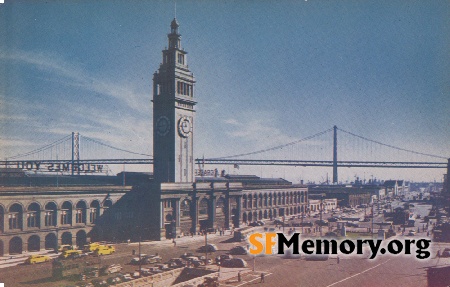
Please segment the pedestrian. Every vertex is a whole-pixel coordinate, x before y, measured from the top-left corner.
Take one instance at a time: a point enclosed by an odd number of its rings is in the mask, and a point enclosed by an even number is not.
[[[265,282],[264,279],[265,276],[264,273],[261,273],[260,279],[261,277],[260,283],[264,283]]]
[[[238,282],[241,282],[241,273],[239,270],[238,275]]]
[[[341,257],[337,256],[337,264],[341,263],[340,262],[340,258]]]
[[[427,231],[427,238],[429,235],[429,231]]]
[[[173,241],[174,247],[176,247],[176,242],[174,238]]]

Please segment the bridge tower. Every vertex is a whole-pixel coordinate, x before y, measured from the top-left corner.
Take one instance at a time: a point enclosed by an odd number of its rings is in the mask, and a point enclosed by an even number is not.
[[[332,128],[334,129],[333,140],[333,184],[337,184],[338,182],[338,174],[337,155],[337,127],[336,125]]]
[[[175,17],[171,23],[171,32],[168,36],[168,48],[162,51],[163,60],[158,71],[153,74],[153,144],[154,166],[154,178],[156,182],[194,182],[194,177],[193,140],[195,107],[196,103],[194,99],[194,86],[195,80],[193,74],[189,69],[187,63],[187,53],[181,46],[181,36],[178,31],[179,25]]]

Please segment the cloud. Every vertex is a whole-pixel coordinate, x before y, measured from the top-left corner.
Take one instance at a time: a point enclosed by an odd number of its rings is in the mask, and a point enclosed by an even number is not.
[[[89,74],[75,63],[68,62],[57,55],[33,52],[17,51],[9,53],[0,52],[0,59],[15,61],[30,65],[38,69],[60,77],[60,79],[48,78],[46,80],[76,87],[92,92],[101,94],[113,98],[122,102],[132,109],[144,113],[145,105],[148,101],[148,96],[135,91],[135,88],[128,83],[114,81],[109,79],[107,80],[96,78]]]

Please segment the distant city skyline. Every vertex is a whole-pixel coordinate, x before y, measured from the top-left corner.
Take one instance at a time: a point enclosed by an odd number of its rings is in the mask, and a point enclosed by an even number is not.
[[[335,126],[383,143],[446,158],[450,158],[450,58],[450,5],[449,1],[330,2],[309,0],[305,1],[177,1],[177,18],[182,36],[182,46],[187,52],[189,67],[196,77],[195,95],[198,102],[195,129],[195,156],[209,158],[249,152],[295,141]],[[0,59],[0,153],[1,159],[40,147],[75,131],[114,146],[152,155],[152,75],[159,68],[174,12],[174,3],[170,1],[142,1],[130,3],[122,1],[6,1],[0,5]],[[340,182],[354,181],[355,177],[423,181],[441,181],[446,169],[406,170],[397,169],[339,168]],[[321,181],[332,176],[332,168],[298,167],[218,167],[230,173],[253,174],[265,177],[284,177],[294,182]],[[126,169],[149,171],[149,167],[130,167]]]

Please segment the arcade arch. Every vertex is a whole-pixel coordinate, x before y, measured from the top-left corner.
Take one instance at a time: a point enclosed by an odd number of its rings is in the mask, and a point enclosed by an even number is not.
[[[55,234],[54,233],[50,233],[45,236],[45,243],[44,245],[45,249],[57,249],[57,239]]]
[[[39,251],[40,249],[40,237],[37,235],[33,235],[28,238],[28,246],[27,250],[30,251]]]
[[[9,243],[9,254],[22,254],[22,240],[20,237],[16,236],[12,238]]]

